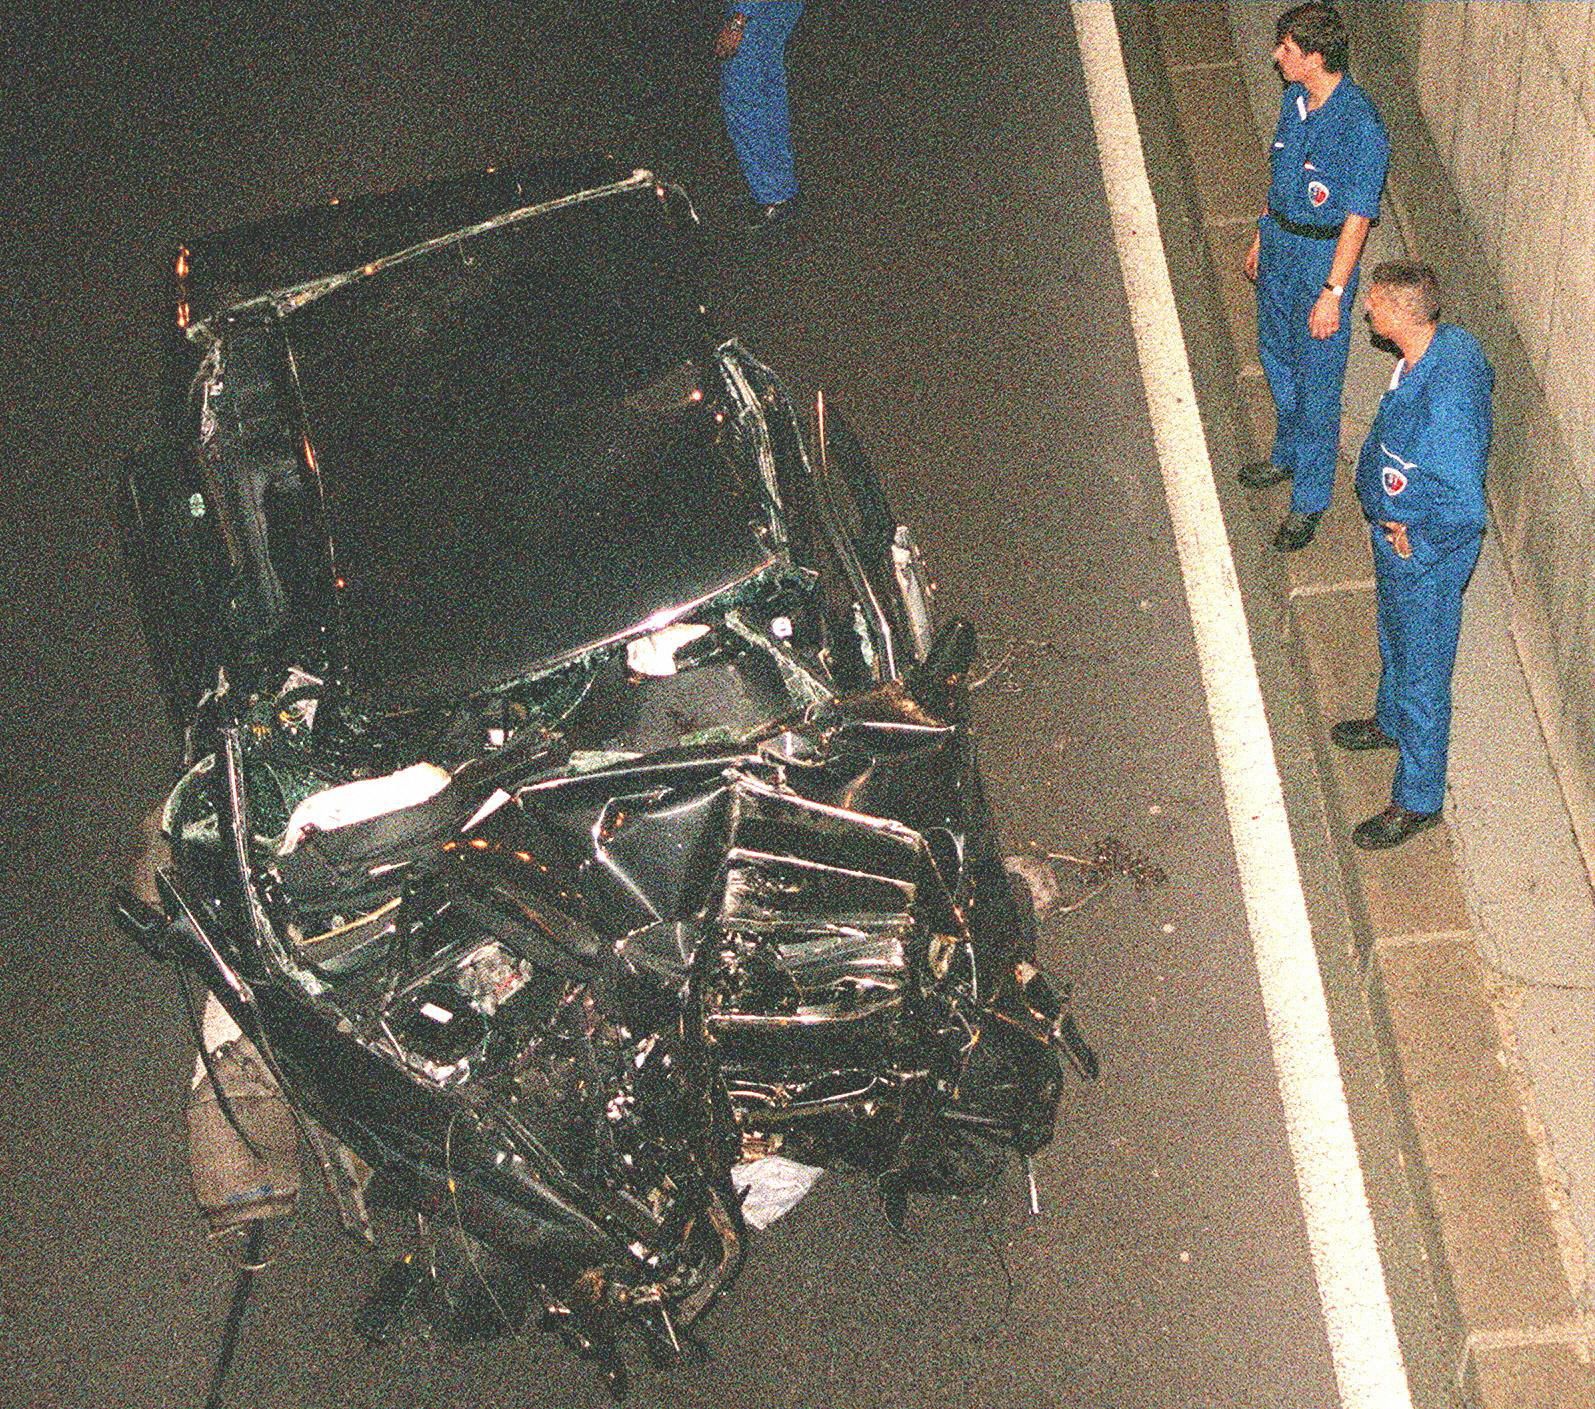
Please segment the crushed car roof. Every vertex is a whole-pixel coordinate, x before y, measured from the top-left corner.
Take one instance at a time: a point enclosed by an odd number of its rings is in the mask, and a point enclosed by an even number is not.
[[[609,179],[618,173],[567,163],[526,174],[441,183],[418,196],[379,198],[345,225],[312,211],[301,228],[256,227],[229,250],[251,249],[255,279],[299,281],[260,300],[260,315],[281,320],[302,415],[306,457],[317,473],[336,577],[336,619],[345,677],[363,694],[405,698],[458,696],[516,681],[546,664],[666,618],[768,566],[773,556],[759,536],[766,513],[750,458],[725,407],[681,229],[691,210],[643,171],[604,186],[571,188],[577,178]],[[196,273],[213,261],[215,250],[194,252]],[[506,194],[530,203],[493,213]]]

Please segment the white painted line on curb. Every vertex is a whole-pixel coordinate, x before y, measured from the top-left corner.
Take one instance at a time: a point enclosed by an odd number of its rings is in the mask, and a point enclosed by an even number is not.
[[[1153,431],[1186,588],[1296,1177],[1335,1374],[1344,1409],[1411,1409],[1410,1391],[1395,1328],[1329,1022],[1327,1006],[1237,580],[1179,324],[1111,4],[1103,0],[1072,0],[1071,6]]]
[[[1365,578],[1356,578],[1310,583],[1304,583],[1293,586],[1289,589],[1289,596],[1293,599],[1309,599],[1321,596],[1373,591],[1376,587],[1372,576]]]

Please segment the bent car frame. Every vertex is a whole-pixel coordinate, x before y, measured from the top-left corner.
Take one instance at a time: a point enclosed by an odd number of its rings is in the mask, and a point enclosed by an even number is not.
[[[737,341],[714,338],[696,295],[694,212],[678,187],[597,157],[476,174],[261,222],[178,251],[170,371],[158,444],[130,459],[121,504],[130,577],[184,756],[160,826],[168,851],[149,897],[117,892],[121,925],[208,992],[200,1087],[225,1119],[194,1119],[196,1181],[216,1227],[261,1220],[291,1207],[298,1141],[328,1172],[350,1228],[370,1238],[379,1206],[415,1212],[416,1240],[379,1280],[362,1325],[378,1339],[412,1310],[459,1336],[502,1332],[541,1319],[623,1386],[628,1335],[664,1360],[741,1265],[744,1194],[770,1159],[869,1170],[894,1221],[912,1193],[966,1189],[1052,1137],[1065,1055],[1095,1074],[1060,992],[1035,964],[1033,919],[1007,882],[964,710],[973,630],[957,620],[933,634],[924,569],[857,441],[821,404],[808,425],[773,373]]]

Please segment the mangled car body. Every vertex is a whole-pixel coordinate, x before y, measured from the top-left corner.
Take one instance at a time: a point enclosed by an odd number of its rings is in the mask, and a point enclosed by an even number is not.
[[[150,949],[198,977],[246,1040],[324,1162],[348,1180],[353,1222],[375,1192],[467,1240],[493,1331],[538,1313],[620,1379],[619,1331],[629,1326],[662,1353],[736,1272],[745,1231],[732,1171],[764,1155],[871,1170],[894,1218],[910,1192],[966,1187],[996,1146],[1029,1154],[1051,1138],[1063,1051],[1092,1064],[1033,954],[1025,917],[1006,883],[963,714],[971,631],[955,622],[933,637],[919,557],[855,441],[839,423],[805,425],[774,375],[737,342],[712,338],[694,292],[691,206],[677,188],[599,159],[477,175],[267,222],[186,247],[178,254],[171,387],[160,445],[130,461],[123,506],[129,562],[159,677],[184,742],[183,771],[165,806],[158,907],[121,894],[120,919]],[[409,1257],[387,1281],[393,1305],[408,1296]]]

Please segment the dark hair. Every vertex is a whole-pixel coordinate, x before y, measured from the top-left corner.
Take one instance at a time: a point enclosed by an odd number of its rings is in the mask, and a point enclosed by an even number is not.
[[[1327,72],[1343,74],[1348,64],[1348,37],[1346,27],[1340,13],[1333,5],[1322,3],[1305,3],[1294,6],[1279,17],[1276,26],[1276,43],[1292,37],[1304,54],[1321,54]]]
[[[1431,266],[1416,260],[1403,258],[1384,262],[1372,269],[1371,284],[1386,287],[1397,292],[1401,302],[1418,320],[1430,323],[1436,322],[1440,311],[1440,289],[1437,275]]]

